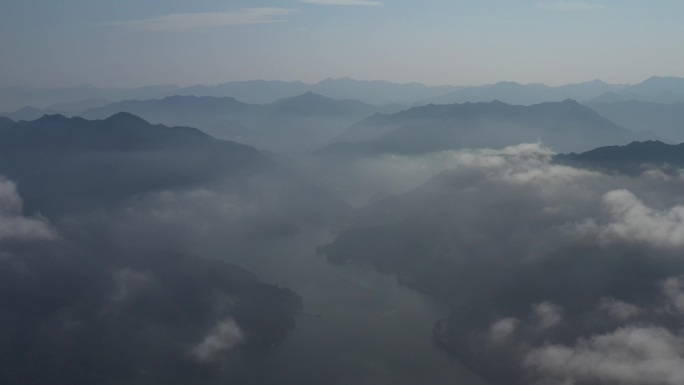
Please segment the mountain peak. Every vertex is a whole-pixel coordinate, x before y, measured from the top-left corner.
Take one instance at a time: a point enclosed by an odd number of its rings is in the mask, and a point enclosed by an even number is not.
[[[672,146],[659,140],[647,140],[645,141],[633,141],[625,146],[626,147],[653,147],[668,146]]]
[[[521,87],[525,87],[521,84],[516,82],[506,81],[501,81],[496,83],[495,82],[494,86],[501,86],[516,87],[520,86]]]
[[[149,125],[150,123],[136,115],[126,112],[119,112],[103,120],[106,122],[118,124],[140,124]]]
[[[42,123],[52,124],[57,123],[64,122],[69,120],[70,119],[61,114],[46,114],[36,120],[37,122]]]
[[[670,76],[666,77],[662,76],[652,76],[641,83],[635,86],[637,89],[642,88],[648,87],[652,87],[656,88],[660,91],[662,91],[674,88],[684,87],[684,78],[674,77]]]
[[[331,99],[327,97],[320,94],[315,93],[311,91],[308,91],[298,96],[296,96],[290,99],[299,98],[320,98]]]
[[[304,93],[296,96],[281,99],[273,103],[275,105],[285,106],[288,105],[298,105],[302,103],[328,102],[332,102],[337,100],[310,91]]]

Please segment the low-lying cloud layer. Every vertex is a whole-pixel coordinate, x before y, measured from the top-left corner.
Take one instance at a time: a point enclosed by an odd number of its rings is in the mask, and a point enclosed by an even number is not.
[[[641,327],[631,326],[619,329],[609,334],[594,336],[588,339],[579,340],[574,347],[551,345],[534,350],[525,359],[525,364],[543,377],[538,383],[552,385],[572,385],[580,383],[611,383],[628,385],[647,384],[674,385],[684,382],[684,338],[659,327]]]
[[[379,269],[396,273],[411,287],[463,305],[435,329],[435,341],[468,364],[487,379],[497,384],[591,385],[674,384],[682,382],[681,364],[684,359],[684,341],[680,328],[684,306],[680,274],[684,273],[684,201],[681,195],[684,181],[679,171],[646,166],[636,177],[555,163],[553,153],[538,144],[525,144],[498,150],[469,150],[414,156],[368,158],[358,171],[401,182],[401,168],[413,171],[411,184],[435,174],[433,179],[402,195],[378,199],[355,215],[351,228],[321,250],[334,262],[369,261]]]
[[[607,242],[645,243],[655,246],[675,250],[684,247],[684,206],[679,205],[663,210],[655,209],[647,206],[636,196],[628,190],[623,189],[607,192],[602,199],[603,207],[610,219],[601,225],[589,219],[584,225],[586,230],[596,233],[600,241]]]
[[[532,349],[525,354],[523,365],[541,379],[538,383],[554,385],[594,383],[619,384],[623,385],[650,384],[669,385],[680,384],[684,379],[684,336],[681,331],[645,322],[629,322],[629,318],[634,318],[644,314],[637,306],[612,300],[610,304],[610,314],[623,321],[615,330],[605,333],[577,339],[574,345],[548,344]],[[681,319],[682,314],[681,301],[681,278],[670,278],[662,282],[662,304],[648,309],[650,314],[665,314],[676,319]]]
[[[241,346],[259,349],[270,347],[282,340],[294,326],[294,314],[301,306],[300,298],[290,290],[259,282],[250,272],[228,263],[198,257],[193,251],[202,242],[217,240],[243,223],[268,212],[242,203],[236,196],[200,189],[183,192],[165,191],[134,199],[121,206],[63,218],[51,225],[43,218],[22,217],[22,201],[13,182],[0,179],[0,357],[0,379],[9,383],[42,383],[47,376],[57,383],[183,383],[214,380],[223,373],[219,369],[239,357]],[[230,233],[239,239],[244,234]]]
[[[44,218],[29,218],[22,216],[22,211],[23,201],[17,192],[17,188],[15,183],[0,176],[0,242],[7,240],[32,241],[35,240],[50,240],[56,238],[56,234]]]

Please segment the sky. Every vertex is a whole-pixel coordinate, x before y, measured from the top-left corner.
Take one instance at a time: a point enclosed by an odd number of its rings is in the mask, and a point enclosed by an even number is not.
[[[330,77],[432,84],[475,85],[506,81],[555,85],[600,79],[612,83],[638,83],[651,76],[684,76],[684,51],[681,47],[684,36],[684,0],[611,0],[571,1],[549,0],[213,0],[0,0],[0,86],[60,87],[82,85],[129,87],[164,84],[193,85],[257,79],[314,82]]]

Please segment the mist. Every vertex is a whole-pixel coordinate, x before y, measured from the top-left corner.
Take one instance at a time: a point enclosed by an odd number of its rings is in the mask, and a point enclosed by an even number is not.
[[[585,104],[560,98],[570,93],[594,99],[606,92],[653,96],[652,85],[676,99],[677,81],[671,79],[633,87],[589,84],[558,87],[524,86],[538,91],[534,99],[519,89],[509,103],[493,100],[510,91],[510,83],[478,89],[330,80],[314,87],[266,82],[182,89],[189,95],[165,95],[179,88],[150,90],[141,100],[127,98],[137,93],[111,93],[111,101],[67,100],[53,110],[23,109],[0,122],[0,382],[33,384],[62,383],[145,384],[153,383],[336,384],[590,385],[671,384],[681,383],[684,264],[680,257],[684,242],[684,149],[657,140],[666,130],[632,130],[601,114],[600,101]],[[390,99],[394,91],[406,105],[371,103],[344,97],[363,94]],[[226,93],[237,92],[254,97],[246,102]],[[645,114],[646,126],[660,121]],[[330,94],[312,94],[310,87]]]

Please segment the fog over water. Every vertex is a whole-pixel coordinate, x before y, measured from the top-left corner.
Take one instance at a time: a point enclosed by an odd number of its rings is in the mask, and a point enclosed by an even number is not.
[[[263,280],[292,288],[304,298],[304,311],[297,319],[297,329],[280,345],[272,349],[264,363],[258,363],[253,373],[265,383],[320,384],[414,384],[418,383],[478,385],[485,383],[432,343],[431,330],[436,321],[448,315],[448,306],[398,284],[395,276],[378,273],[368,266],[353,264],[338,266],[330,264],[322,257],[315,254],[314,247],[332,240],[327,230],[316,229],[299,235],[293,240],[287,240],[275,245],[268,245],[243,259],[232,261],[253,271]]]

